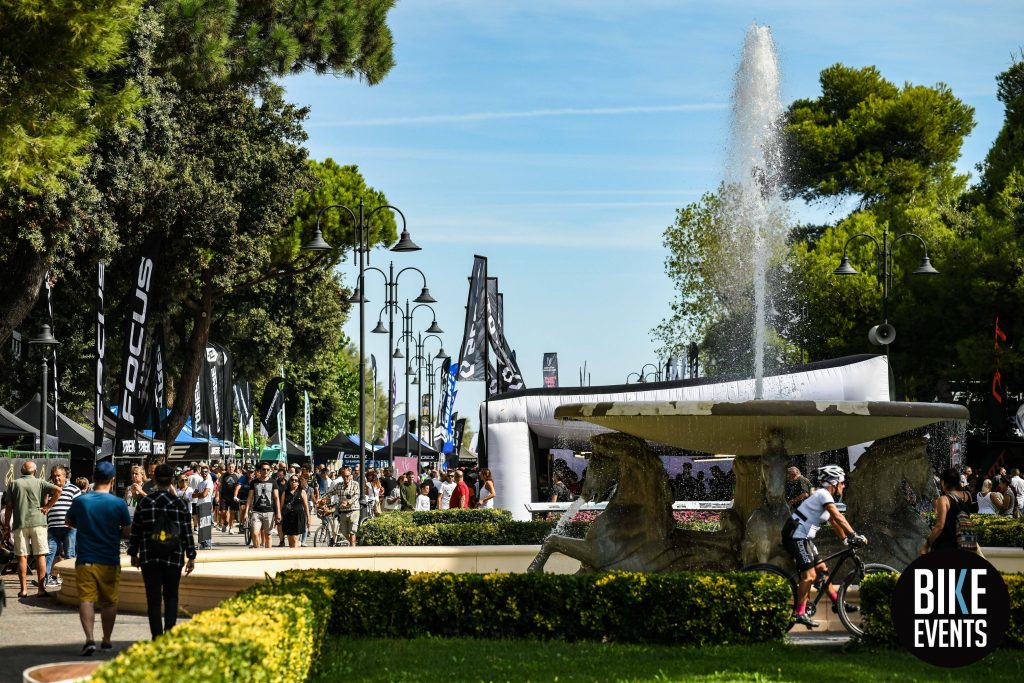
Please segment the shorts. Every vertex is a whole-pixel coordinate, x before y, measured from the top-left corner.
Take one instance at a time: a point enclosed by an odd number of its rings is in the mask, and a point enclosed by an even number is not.
[[[239,511],[239,501],[232,499],[221,499],[218,505],[220,510],[224,511],[229,509],[233,511]]]
[[[252,512],[250,515],[250,528],[253,535],[260,533],[270,534],[274,526],[274,521],[275,513],[271,512]]]
[[[337,513],[338,525],[338,533],[345,535],[354,534],[358,531],[360,519],[360,514],[357,509],[352,511],[345,511]]]
[[[39,526],[35,527],[23,527],[14,530],[14,535],[15,555],[18,557],[26,557],[30,555],[39,556],[46,556],[49,551],[49,546],[48,535],[46,526]]]
[[[88,563],[77,564],[75,571],[78,590],[79,600],[83,602],[92,602],[102,609],[103,607],[117,606],[120,575],[120,566]]]
[[[792,534],[796,527],[795,523],[791,520],[786,523],[782,531],[782,541],[784,547],[793,559],[798,571],[804,571],[817,565],[822,559],[812,540],[805,538],[793,538]]]

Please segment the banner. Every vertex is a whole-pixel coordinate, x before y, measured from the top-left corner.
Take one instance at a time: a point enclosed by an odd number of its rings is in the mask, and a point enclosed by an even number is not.
[[[308,391],[304,391],[304,451],[306,458],[311,460],[313,455],[312,439],[311,434],[311,416]]]
[[[259,416],[260,424],[266,435],[269,435],[276,430],[276,424],[277,416],[285,399],[285,381],[283,377],[275,377],[268,381],[263,394]]]
[[[94,428],[93,446],[95,459],[99,460],[102,450],[104,434],[104,393],[105,371],[105,348],[106,338],[104,300],[105,278],[105,263],[101,261],[98,265],[96,333],[95,338],[95,401],[93,418]]]
[[[213,506],[212,501],[206,500],[195,505],[196,511],[199,518],[199,526],[197,542],[202,545],[210,544],[212,540],[213,514]]]
[[[53,467],[59,465],[70,467],[68,458],[54,457],[33,457],[29,458],[5,457],[0,459],[0,492],[6,491],[14,481],[22,476],[21,468],[25,462],[32,461],[37,465],[37,476],[44,481],[48,480]]]
[[[490,375],[490,385],[487,390],[489,396],[525,388],[525,384],[513,354],[503,333],[503,321],[501,316],[503,312],[499,304],[498,278],[487,278],[487,304],[486,308],[487,326],[487,341],[495,356],[496,373]]]
[[[52,334],[56,337],[57,333],[53,312],[53,302],[52,293],[53,287],[56,282],[56,277],[52,275],[50,271],[46,271],[44,282],[46,290],[48,315]],[[53,370],[51,376],[52,386],[49,388],[53,396],[53,402],[55,415],[59,413],[59,393],[58,372],[57,357],[58,359],[57,347],[53,346],[52,358]]]
[[[203,397],[205,420],[208,426],[208,432],[212,437],[223,440],[226,436],[225,431],[226,421],[225,421],[222,377],[227,355],[221,351],[222,347],[209,341],[205,349],[204,364],[204,380],[201,384]]]
[[[152,412],[154,419],[152,426],[154,430],[158,430],[163,419],[163,412],[166,407],[166,378],[164,368],[164,356],[165,340],[163,323],[159,323],[154,330],[151,361],[152,385],[150,391],[150,399],[152,403]]]
[[[548,352],[543,354],[542,372],[543,374],[543,384],[545,388],[558,388],[558,360],[556,352]]]
[[[469,285],[463,343],[459,355],[458,378],[462,381],[485,381],[485,368],[486,322],[485,317],[486,299],[485,295],[487,259],[481,256],[475,256]]]
[[[153,232],[143,243],[137,267],[134,272],[134,289],[130,295],[127,307],[129,318],[126,325],[123,366],[118,395],[119,406],[115,445],[115,455],[120,455],[120,438],[133,438],[137,428],[141,428],[142,422],[140,395],[145,378],[142,374],[147,337],[147,328],[151,307],[150,297],[160,248],[160,234]]]
[[[457,366],[453,365],[448,361],[442,367],[445,380],[442,396],[442,408],[440,416],[440,422],[443,432],[443,438],[442,453],[450,453],[454,448],[454,415],[453,410],[457,393]]]
[[[455,421],[454,437],[454,453],[461,453],[463,446],[463,441],[467,418],[460,418]]]
[[[252,392],[251,385],[245,378],[233,384],[233,402],[236,407],[239,417],[239,429],[240,441],[243,443],[248,443],[247,437],[252,438],[252,420],[253,416],[252,407]]]

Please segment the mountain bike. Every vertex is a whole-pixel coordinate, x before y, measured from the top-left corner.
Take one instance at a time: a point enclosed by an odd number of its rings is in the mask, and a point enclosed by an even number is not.
[[[825,578],[819,577],[814,584],[815,591],[809,597],[805,612],[813,618],[820,600],[828,594],[827,586],[832,576],[841,576],[840,571],[848,561],[852,565],[852,569],[839,584],[836,608],[840,621],[849,633],[860,638],[864,634],[860,612],[851,612],[846,609],[848,596],[852,597],[853,590],[859,592],[859,586],[865,576],[880,573],[900,573],[897,569],[887,565],[878,563],[865,563],[857,554],[859,545],[852,542],[846,548],[823,559],[826,565],[838,558],[837,562]],[[800,572],[788,573],[776,565],[763,563],[744,566],[741,571],[748,571],[772,574],[782,577],[789,585],[792,597],[792,603],[795,608]]]

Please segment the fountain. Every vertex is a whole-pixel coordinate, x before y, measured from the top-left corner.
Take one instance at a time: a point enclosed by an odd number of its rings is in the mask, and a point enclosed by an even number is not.
[[[768,291],[766,268],[784,237],[785,209],[778,189],[783,165],[777,127],[783,110],[779,90],[779,71],[769,28],[752,25],[747,34],[733,97],[732,137],[724,195],[724,263],[720,263],[718,281],[709,284],[726,303],[752,291],[753,401],[620,401],[561,405],[554,410],[555,418],[589,422],[620,433],[595,436],[585,496],[591,496],[613,481],[619,481],[618,489],[583,540],[551,535],[530,567],[539,572],[551,554],[558,552],[580,560],[584,571],[619,569],[658,571],[693,569],[734,569],[744,565],[768,562],[786,567],[791,563],[781,544],[781,530],[790,513],[784,499],[785,470],[792,456],[876,441],[859,460],[846,510],[855,528],[877,541],[862,554],[870,560],[902,568],[912,560],[927,529],[897,489],[905,481],[924,499],[935,494],[924,439],[905,433],[938,422],[968,419],[968,410],[960,405],[870,401],[763,400]],[[709,453],[734,455],[736,486],[733,507],[722,514],[722,529],[714,534],[675,530],[665,469],[643,440]]]

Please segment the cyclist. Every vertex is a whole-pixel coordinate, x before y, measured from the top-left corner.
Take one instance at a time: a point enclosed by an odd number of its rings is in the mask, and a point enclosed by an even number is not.
[[[819,487],[796,508],[782,530],[783,545],[792,557],[800,574],[795,610],[793,616],[794,621],[809,628],[814,628],[820,625],[806,614],[806,606],[811,587],[817,582],[821,587],[828,578],[828,570],[813,542],[819,527],[828,521],[845,543],[866,544],[868,539],[855,533],[851,525],[836,507],[836,500],[841,497],[845,488],[845,471],[837,465],[827,465],[816,470]],[[837,599],[837,585],[829,584],[828,588],[834,612],[838,612]],[[847,612],[857,611],[856,605],[846,605]]]

